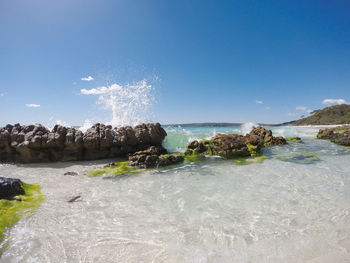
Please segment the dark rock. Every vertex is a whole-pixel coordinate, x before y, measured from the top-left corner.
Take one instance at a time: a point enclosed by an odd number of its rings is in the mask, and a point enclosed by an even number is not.
[[[14,179],[10,178],[0,177],[0,199],[10,199],[18,195],[23,195],[26,193],[25,192],[22,186],[22,182],[18,179]]]
[[[212,139],[215,151],[217,155],[228,158],[241,157],[246,156],[250,156],[250,153],[246,144],[246,139],[244,136],[235,134],[217,134]]]
[[[78,174],[77,172],[73,172],[69,171],[70,172],[65,172],[64,175],[75,176],[79,175]]]
[[[258,136],[264,140],[264,145],[267,146],[283,145],[287,144],[287,142],[284,138],[280,136],[278,137],[274,137],[271,130],[268,130],[261,126],[257,126],[259,127],[253,127],[253,128],[249,135],[254,135]]]
[[[76,202],[80,197],[81,199],[81,196],[79,195],[77,196],[76,196],[72,198],[69,200],[67,201],[70,203]]]
[[[158,166],[158,160],[160,155],[162,154],[166,154],[168,152],[161,146],[152,146],[147,149],[142,151],[135,152],[135,153],[129,156],[129,165],[132,166],[137,166],[143,168],[153,168]]]
[[[178,164],[183,162],[184,161],[184,157],[180,155],[167,155],[165,156],[160,156],[158,159],[157,167],[162,167],[172,165]]]
[[[23,162],[21,163],[38,162],[70,161],[83,160],[89,160],[118,157],[125,157],[129,154],[144,150],[151,146],[160,146],[166,135],[165,130],[161,127],[159,123],[153,124],[144,124],[133,127],[123,127],[119,129],[114,129],[110,126],[97,123],[84,133],[78,130],[57,125],[50,131],[40,124],[21,126],[20,124],[10,125],[0,128],[0,162]]]

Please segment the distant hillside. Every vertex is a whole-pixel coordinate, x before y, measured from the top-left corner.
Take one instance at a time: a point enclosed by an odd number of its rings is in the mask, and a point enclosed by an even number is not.
[[[311,112],[311,116],[302,119],[289,123],[289,125],[323,125],[346,124],[350,124],[350,105],[344,104],[340,105],[338,105],[329,107]]]

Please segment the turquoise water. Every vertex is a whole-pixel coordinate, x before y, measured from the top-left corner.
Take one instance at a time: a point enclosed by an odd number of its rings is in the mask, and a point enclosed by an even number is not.
[[[0,166],[0,176],[19,178],[30,183],[40,183],[47,198],[40,209],[30,218],[19,222],[8,233],[6,250],[0,258],[0,262],[218,262],[310,262],[350,262],[350,149],[321,140],[316,139],[318,128],[308,127],[272,127],[274,135],[297,136],[303,138],[304,144],[292,142],[288,145],[265,148],[263,154],[269,157],[264,162],[240,165],[231,160],[212,157],[197,163],[188,163],[170,168],[151,170],[141,174],[110,179],[85,177],[88,170],[105,165],[109,161]],[[190,140],[210,138],[217,133],[233,133],[243,134],[249,130],[250,124],[243,127],[167,127],[168,136],[163,144],[171,151],[183,151]],[[66,201],[77,195],[82,196],[76,203],[70,203]],[[78,172],[78,176],[63,176],[66,171]]]

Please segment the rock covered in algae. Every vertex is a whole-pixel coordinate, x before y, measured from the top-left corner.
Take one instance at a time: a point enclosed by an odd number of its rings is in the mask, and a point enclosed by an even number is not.
[[[277,157],[277,159],[282,161],[289,162],[297,163],[302,164],[311,164],[320,160],[317,156],[310,154],[297,154],[295,155],[287,156],[283,156]]]
[[[320,129],[317,135],[318,140],[319,139],[324,139],[329,140],[334,143],[345,146],[350,146],[350,126],[348,125],[342,125],[344,126],[340,126],[332,128]]]
[[[271,130],[268,130],[261,126],[257,126],[259,127],[253,127],[252,131],[248,134],[250,135],[254,135],[258,136],[264,140],[264,145],[267,146],[283,145],[287,144],[287,143],[286,139],[281,136],[274,137]]]
[[[40,186],[35,184],[28,184],[20,181],[23,191],[17,195],[13,196],[10,200],[8,199],[0,199],[0,254],[4,244],[1,244],[2,240],[4,239],[4,235],[7,230],[21,219],[22,217],[31,216],[33,212],[38,209],[45,198],[43,194],[41,194],[40,190]]]
[[[290,142],[294,142],[303,143],[302,139],[299,137],[290,137],[286,138],[286,141]]]
[[[244,157],[255,156],[260,154],[263,147],[267,146],[282,145],[287,144],[287,141],[282,137],[276,137],[272,136],[271,130],[267,130],[260,126],[258,127],[253,127],[252,131],[244,136],[235,134],[218,134],[209,140],[198,141],[194,141],[189,143],[185,152],[185,155],[189,156],[196,155],[218,155],[227,158],[235,158]]]
[[[182,156],[173,154],[167,154],[167,151],[162,146],[154,147],[156,146],[152,146],[147,149],[143,151],[139,151],[129,156],[129,160],[128,165],[133,166],[137,166],[141,168],[149,168],[162,167],[176,164],[181,163],[184,159]]]

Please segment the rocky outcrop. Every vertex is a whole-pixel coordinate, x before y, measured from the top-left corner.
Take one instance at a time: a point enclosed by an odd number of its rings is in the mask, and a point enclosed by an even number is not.
[[[166,135],[165,130],[161,127],[159,123],[138,125],[133,128],[128,126],[117,129],[110,126],[97,123],[84,133],[78,130],[57,125],[50,131],[41,124],[22,126],[20,124],[10,125],[0,128],[0,162],[19,162],[23,163],[38,162],[72,161],[81,160],[90,160],[123,156],[139,151],[144,150],[151,146],[160,146]]]
[[[334,143],[345,146],[350,146],[350,126],[346,125],[343,126],[340,126],[332,128],[320,129],[317,135],[318,140],[319,139],[324,139],[329,140]]]
[[[249,134],[250,136],[255,135],[263,139],[264,145],[264,146],[268,146],[283,145],[287,144],[287,143],[286,139],[281,136],[275,137],[272,135],[272,131],[270,130],[268,130],[261,126],[257,126],[259,127],[254,127],[250,133]]]
[[[274,137],[271,131],[260,126],[258,127],[254,127],[250,133],[244,136],[235,134],[217,134],[211,140],[195,141],[189,143],[185,152],[185,155],[196,155],[200,154],[205,155],[218,155],[227,158],[231,158],[253,156],[257,155],[261,150],[264,146],[268,146],[281,145],[287,144],[287,141],[282,137]]]
[[[139,151],[129,156],[129,160],[128,165],[131,166],[137,166],[141,168],[149,168],[162,167],[176,164],[180,163],[184,160],[183,156],[179,155],[167,155],[167,150],[160,146],[156,147],[152,146],[147,149],[143,151]]]
[[[14,179],[10,178],[0,177],[0,199],[10,199],[18,195],[23,195],[26,193],[25,192],[22,186],[22,182],[18,179]]]

